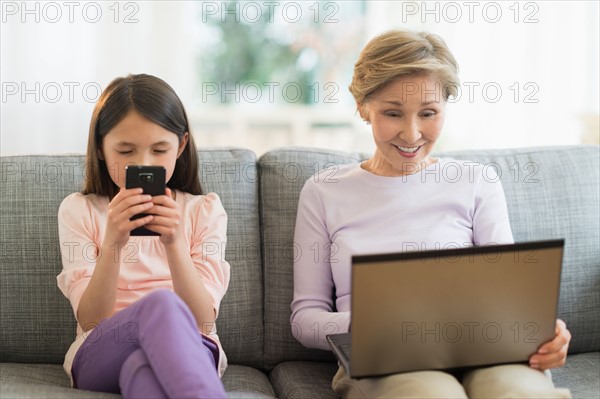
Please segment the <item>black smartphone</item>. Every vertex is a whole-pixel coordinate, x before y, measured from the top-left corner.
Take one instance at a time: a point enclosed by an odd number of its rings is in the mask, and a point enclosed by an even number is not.
[[[136,188],[140,187],[143,188],[143,193],[154,196],[165,194],[166,186],[165,175],[166,177],[166,171],[164,167],[158,166],[128,165],[130,166],[126,166],[126,189]],[[142,226],[135,229],[130,232],[130,236],[159,236],[160,234],[149,230]],[[148,214],[142,213],[132,216],[131,221],[145,216]]]

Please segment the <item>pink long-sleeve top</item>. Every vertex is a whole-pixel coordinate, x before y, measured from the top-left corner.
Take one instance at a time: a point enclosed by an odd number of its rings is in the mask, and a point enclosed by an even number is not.
[[[300,195],[294,238],[294,291],[291,320],[293,335],[306,347],[330,350],[325,338],[327,334],[348,332],[350,322],[350,299],[351,255],[464,247],[474,245],[513,242],[504,192],[494,165],[483,165],[467,161],[440,158],[437,162],[415,174],[397,177],[378,176],[363,169],[360,164],[339,166],[317,173],[306,182]]]
[[[58,287],[71,303],[75,317],[82,296],[91,279],[97,259],[101,256],[116,256],[113,250],[108,255],[99,252],[106,228],[109,199],[102,196],[73,193],[64,199],[58,211],[58,223],[63,270],[57,277]],[[228,287],[230,276],[230,266],[225,258],[227,215],[217,194],[195,195],[176,190],[175,200],[181,207],[186,231],[185,235],[193,263],[205,286],[210,295],[213,306],[218,315],[220,302]],[[132,236],[119,253],[121,259],[120,270],[117,285],[117,297],[113,314],[125,308],[152,291],[162,288],[173,289],[172,280],[165,249],[158,236],[148,237]],[[93,336],[93,329],[85,333],[78,323],[76,338],[65,356],[64,367],[72,382],[71,367],[77,351],[87,336]],[[218,344],[220,354],[218,369],[221,376],[227,365],[227,361],[216,333],[209,336]]]

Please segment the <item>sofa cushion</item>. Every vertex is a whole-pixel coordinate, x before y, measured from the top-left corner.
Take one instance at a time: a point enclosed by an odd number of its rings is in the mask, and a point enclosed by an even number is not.
[[[581,398],[596,398],[600,396],[600,380],[598,376],[600,376],[600,352],[593,352],[589,353],[583,353],[569,356],[565,365],[561,368],[551,370],[552,376],[555,386],[560,387],[569,388],[574,399]]]
[[[28,364],[2,363],[0,366],[0,397],[5,398],[117,398],[121,398],[121,395],[83,390],[75,390],[70,387],[70,382],[61,365],[53,364]]]
[[[228,394],[231,398],[233,393],[246,394],[251,393],[257,396],[252,397],[265,397],[272,398],[276,397],[267,375],[257,369],[245,366],[233,365],[227,368],[222,380]]]
[[[339,398],[332,388],[331,384],[334,376],[338,369],[337,363],[307,362],[297,361],[299,362],[286,362],[278,364],[272,371],[269,377],[278,398],[283,399],[303,399],[308,398],[335,399]]]
[[[1,315],[0,344],[0,358],[6,362],[62,363],[65,354],[74,337],[76,324],[69,303],[57,288],[56,277],[62,270],[57,225],[57,211],[61,202],[68,194],[80,190],[85,163],[82,156],[14,156],[0,159],[0,296]],[[219,335],[230,363],[262,367],[263,325],[263,304],[262,271],[259,242],[258,199],[258,185],[255,154],[241,148],[199,150],[199,170],[203,192],[217,192],[228,215],[228,242],[225,256],[231,265],[231,280],[229,289],[222,302],[218,322]]]
[[[83,390],[75,390],[69,387],[70,382],[60,365],[52,364],[29,364],[1,363],[0,368],[0,397],[7,398],[121,398],[121,395]],[[230,398],[274,398],[274,392],[266,375],[258,370],[245,366],[232,365],[226,370],[222,381]]]
[[[337,399],[337,396],[331,387],[331,382],[338,368],[337,364],[333,363],[307,362],[284,362],[274,368],[269,377],[279,399],[300,399],[312,397]],[[569,356],[567,364],[561,368],[552,370],[552,378],[555,386],[561,388],[569,388],[574,399],[583,399],[599,397],[600,389],[600,381],[598,377],[600,373],[600,352],[591,352],[589,353],[577,354]]]

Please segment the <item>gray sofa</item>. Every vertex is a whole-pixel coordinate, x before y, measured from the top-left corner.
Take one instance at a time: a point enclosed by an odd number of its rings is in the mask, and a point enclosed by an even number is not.
[[[232,397],[336,398],[329,385],[337,367],[332,355],[328,352],[303,348],[292,336],[289,322],[292,285],[293,230],[299,192],[305,180],[318,170],[330,165],[358,162],[367,155],[303,148],[286,148],[267,153],[258,160],[251,151],[237,148],[199,150],[201,180],[204,191],[218,192],[229,215],[227,258],[232,267],[230,288],[222,303],[218,325],[219,333],[230,363],[222,381]],[[1,397],[87,398],[119,396],[71,389],[62,368],[63,356],[74,337],[75,323],[70,305],[57,288],[55,278],[61,268],[56,216],[61,199],[79,189],[85,164],[82,156],[14,156],[0,158],[0,294],[1,306],[0,359]],[[570,388],[575,398],[600,397],[600,293],[599,146],[555,147],[457,152],[438,155],[494,164],[501,176],[507,199],[514,236],[517,241],[565,237],[566,247],[558,313],[566,322],[573,336],[567,366],[552,372],[557,386]]]

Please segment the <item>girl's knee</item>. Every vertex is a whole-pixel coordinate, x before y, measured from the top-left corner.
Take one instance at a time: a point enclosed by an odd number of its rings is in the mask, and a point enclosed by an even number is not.
[[[139,305],[143,313],[156,315],[165,322],[171,318],[183,316],[183,318],[188,320],[194,324],[196,323],[195,319],[191,311],[185,302],[174,292],[168,289],[158,289],[148,294],[140,300],[140,304]]]
[[[177,305],[183,302],[176,293],[168,289],[158,289],[143,297],[140,301],[144,303],[147,306],[151,306],[157,308],[165,305],[170,306]]]
[[[177,294],[170,290],[166,289],[159,289],[148,294],[140,300],[140,306],[145,308],[149,311],[156,313],[164,312],[165,313],[177,312],[179,311],[190,312],[188,307],[182,299]]]

